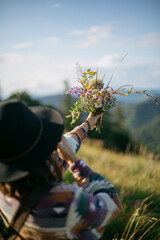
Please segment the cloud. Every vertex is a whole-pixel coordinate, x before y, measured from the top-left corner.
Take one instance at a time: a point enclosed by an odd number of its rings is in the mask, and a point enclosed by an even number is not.
[[[13,48],[14,49],[23,49],[33,46],[33,42],[26,42],[22,43],[19,43],[14,45]]]
[[[107,54],[105,55],[101,58],[92,64],[99,66],[97,67],[101,68],[108,68],[110,69],[115,68],[115,67],[120,60],[120,55],[117,53],[113,53],[115,54]]]
[[[60,39],[56,37],[49,37],[47,38],[46,38],[40,41],[40,45],[45,46],[43,47],[48,47],[56,45],[60,42]]]
[[[54,46],[60,43],[60,39],[57,37],[48,37],[44,39],[42,39],[40,40],[35,43],[33,42],[29,42],[19,43],[14,45],[13,48],[15,50],[23,49],[31,47],[34,45],[36,45],[40,47],[47,47]]]
[[[149,49],[158,47],[159,49],[160,45],[160,34],[159,32],[155,32],[153,33],[149,33],[142,36],[140,38],[137,43],[138,45],[139,46],[144,49],[145,47],[145,49]]]
[[[72,87],[77,85],[76,65],[75,60],[68,59],[67,63],[61,59],[58,60],[49,55],[38,54],[32,53],[24,53],[14,52],[10,53],[0,54],[0,71],[2,90],[2,94],[4,98],[14,91],[28,90],[31,94],[44,95],[54,94],[56,93],[63,92],[64,86],[64,79],[69,79],[70,86]],[[133,56],[127,56],[125,60],[120,64],[119,64],[122,57],[118,51],[112,54],[105,54],[100,57],[95,61],[86,60],[86,62],[83,61],[83,67],[86,68],[90,67],[95,69],[98,67],[99,76],[102,77],[106,71],[106,83],[108,81],[114,72],[115,72],[112,82],[112,86],[116,88],[122,85],[129,84],[133,84],[137,88],[159,88],[160,86],[159,80],[160,68],[158,61],[154,62],[153,59],[148,59],[144,60],[137,58],[133,59]]]
[[[152,73],[153,77],[160,79],[160,65],[158,69],[157,67]]]
[[[12,53],[8,53],[2,54],[0,56],[0,60],[1,58],[0,64],[1,68],[3,65],[3,67],[8,66],[12,66],[12,64],[19,66],[19,64],[25,64],[32,65],[34,62],[34,64],[38,64],[43,61],[46,60],[47,57],[43,55],[37,54],[20,54],[16,52],[10,52]]]
[[[16,64],[14,65],[21,64],[23,61],[23,56],[21,54],[14,52],[10,53],[2,54],[0,56],[0,66],[3,66],[4,67],[11,64],[13,65]]]
[[[55,3],[54,5],[53,3],[51,7],[56,8],[57,8],[61,6],[59,3]]]
[[[83,48],[88,48],[99,44],[101,41],[112,38],[113,36],[111,32],[112,28],[111,27],[107,25],[102,25],[104,26],[92,26],[89,28],[85,30],[79,29],[72,30],[70,33],[70,35],[80,37],[82,38],[82,40],[77,42],[78,46],[79,46]]]
[[[70,63],[58,63],[50,57],[46,55],[38,54],[20,54],[15,52],[13,53],[8,53],[0,55],[0,72],[1,78],[2,96],[5,97],[15,91],[20,91],[25,89],[26,90],[33,94],[42,95],[53,94],[57,92],[63,91],[63,83],[64,79],[75,79],[73,70],[75,67],[75,65]]]

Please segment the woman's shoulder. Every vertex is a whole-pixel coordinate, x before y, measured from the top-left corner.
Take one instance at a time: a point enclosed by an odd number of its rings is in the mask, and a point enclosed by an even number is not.
[[[50,189],[43,197],[37,206],[37,208],[42,208],[40,207],[46,208],[44,207],[50,206],[52,207],[58,204],[60,206],[65,205],[65,207],[67,203],[68,207],[69,207],[70,203],[71,204],[75,197],[76,196],[80,194],[81,191],[82,193],[82,188],[78,187],[77,184],[73,184],[73,185],[62,183],[60,183]]]
[[[50,194],[54,193],[54,194],[58,192],[68,192],[72,191],[70,192],[75,192],[83,189],[79,187],[76,183],[73,184],[69,184],[62,182],[60,183],[59,183],[54,186],[49,190],[48,194]]]
[[[71,185],[63,183],[60,183],[53,187],[50,191],[45,194],[36,207],[33,212],[33,215],[36,219],[37,217],[44,218],[55,218],[60,217],[61,214],[67,216],[69,210],[72,204],[75,200],[80,194],[82,190],[82,189],[78,187],[75,185]]]

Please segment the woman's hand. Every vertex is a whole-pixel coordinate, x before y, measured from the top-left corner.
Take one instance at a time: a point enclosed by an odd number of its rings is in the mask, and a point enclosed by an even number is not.
[[[61,142],[58,143],[57,152],[60,157],[61,158],[66,161],[67,161],[69,165],[73,164],[77,159],[78,161],[78,158],[74,152],[73,152],[68,143],[65,137],[66,136],[62,136],[62,138]]]
[[[86,120],[88,121],[90,126],[90,130],[93,130],[94,129],[96,124],[99,119],[100,119],[101,124],[102,122],[102,117],[103,113],[97,114],[99,115],[95,115],[92,113],[90,113]],[[89,127],[87,123],[85,122],[80,125],[85,128],[87,132],[89,129]]]

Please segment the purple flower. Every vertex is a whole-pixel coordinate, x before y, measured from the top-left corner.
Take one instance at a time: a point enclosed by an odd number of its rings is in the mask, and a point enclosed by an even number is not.
[[[86,96],[90,94],[92,91],[93,90],[89,90],[86,92]]]
[[[99,96],[98,99],[99,102],[102,102],[103,99],[102,96]]]
[[[138,198],[136,201],[135,207],[138,208],[140,207],[141,203],[141,202]]]
[[[113,92],[114,91],[112,87],[109,87],[110,91]]]
[[[88,90],[88,93],[91,93],[92,91],[92,89]]]
[[[103,94],[104,94],[106,90],[105,89],[101,89],[100,93]]]

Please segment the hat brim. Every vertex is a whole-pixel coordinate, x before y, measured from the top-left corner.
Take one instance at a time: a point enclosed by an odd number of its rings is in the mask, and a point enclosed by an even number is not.
[[[0,162],[0,182],[9,182],[17,180],[26,176],[31,172],[36,169],[40,167],[49,157],[56,148],[56,147],[59,141],[60,142],[64,128],[64,121],[63,117],[61,113],[55,109],[50,108],[46,107],[39,106],[35,107],[31,107],[30,109],[42,122],[43,127],[41,136],[38,142],[34,148],[27,154],[21,158],[12,162],[4,163],[5,162]]]

